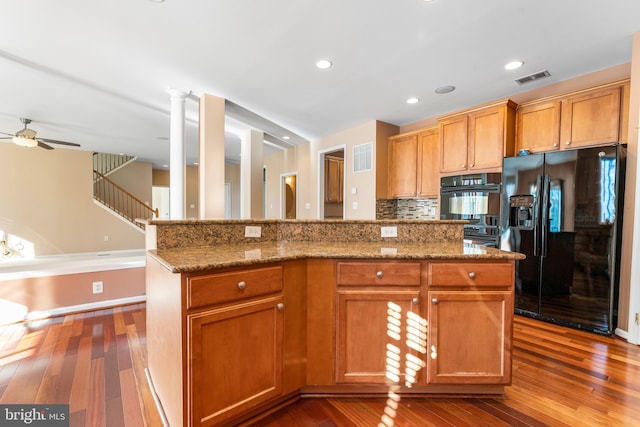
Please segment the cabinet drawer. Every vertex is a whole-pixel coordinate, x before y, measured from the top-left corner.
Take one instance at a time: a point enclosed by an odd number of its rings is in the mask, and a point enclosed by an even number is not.
[[[187,305],[188,309],[245,298],[281,291],[283,286],[283,279],[282,266],[275,266],[271,267],[251,269],[249,270],[191,277],[187,278]]]
[[[512,286],[514,279],[514,274],[513,263],[431,263],[429,266],[429,286],[460,286],[483,287],[508,287]]]
[[[337,281],[338,285],[410,285],[420,286],[420,275],[421,263],[393,262],[339,262],[337,266]]]

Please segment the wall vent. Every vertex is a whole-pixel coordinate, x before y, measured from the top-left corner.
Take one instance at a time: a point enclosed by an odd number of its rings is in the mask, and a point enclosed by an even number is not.
[[[521,85],[527,83],[544,78],[549,77],[551,74],[547,71],[549,70],[544,70],[539,72],[522,77],[515,80],[519,85]]]
[[[358,145],[353,147],[353,172],[359,172],[372,170],[372,144],[373,143],[369,142],[364,144]]]

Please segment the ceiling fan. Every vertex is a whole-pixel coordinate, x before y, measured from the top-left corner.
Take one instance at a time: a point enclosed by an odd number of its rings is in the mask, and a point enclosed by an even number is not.
[[[79,144],[44,138],[36,138],[37,132],[27,127],[33,120],[26,118],[21,118],[20,120],[24,125],[24,129],[19,130],[14,134],[0,132],[0,134],[9,136],[4,137],[0,137],[0,139],[11,139],[15,144],[26,147],[33,147],[38,146],[45,149],[52,150],[53,148],[48,143],[79,147]]]

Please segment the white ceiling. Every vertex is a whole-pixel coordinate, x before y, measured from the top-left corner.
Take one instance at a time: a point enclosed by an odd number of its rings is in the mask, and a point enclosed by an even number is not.
[[[280,139],[285,133],[292,136],[290,143],[313,140],[375,119],[402,125],[514,94],[631,61],[632,34],[640,29],[640,0],[433,0],[167,0],[160,3],[149,0],[22,0],[3,2],[0,14],[0,131],[12,133],[23,127],[18,118],[27,116],[40,137],[80,143],[83,150],[133,154],[157,167],[169,162],[169,87],[190,92],[196,97],[206,93],[226,98],[231,112],[227,125],[227,161],[239,161],[239,136],[248,123],[263,129],[276,144],[287,144]],[[187,100],[187,162],[197,161],[197,101]],[[513,80],[548,68],[550,78],[520,86]],[[506,72],[502,66],[514,58],[526,61],[521,69]],[[334,67],[319,71],[314,64],[320,58],[332,59]],[[436,95],[433,89],[443,85],[457,86],[452,94]],[[414,95],[421,101],[411,106],[404,101]],[[264,153],[274,151],[270,143]]]

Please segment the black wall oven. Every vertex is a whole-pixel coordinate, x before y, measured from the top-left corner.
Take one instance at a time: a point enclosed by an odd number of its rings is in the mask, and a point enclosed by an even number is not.
[[[469,243],[499,248],[500,231],[499,233],[500,219],[501,173],[485,173],[443,177],[441,179],[440,218],[447,220],[466,220],[470,222],[464,226],[464,238]]]

